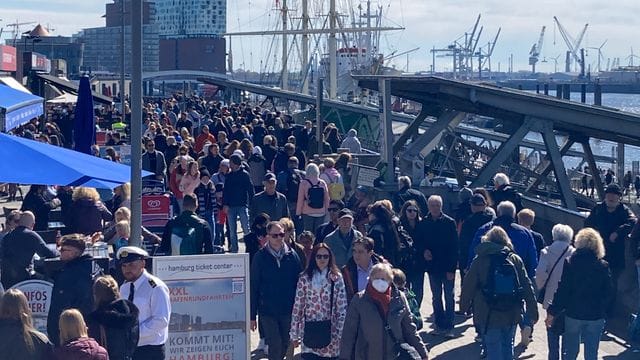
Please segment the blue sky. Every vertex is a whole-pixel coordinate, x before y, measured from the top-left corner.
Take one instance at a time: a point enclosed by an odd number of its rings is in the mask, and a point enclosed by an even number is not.
[[[386,8],[384,24],[406,27],[405,31],[390,33],[382,37],[381,46],[385,53],[405,51],[417,47],[421,48],[409,56],[409,71],[427,70],[431,64],[431,57],[428,50],[434,47],[444,47],[470,30],[477,15],[481,13],[484,32],[480,42],[486,44],[501,26],[502,31],[492,59],[493,68],[497,69],[499,62],[501,70],[506,70],[509,56],[513,54],[516,69],[526,69],[529,49],[537,40],[541,27],[546,24],[547,28],[542,55],[550,61],[539,64],[538,69],[544,71],[554,71],[554,62],[549,59],[560,55],[561,60],[566,47],[558,31],[554,35],[553,16],[557,16],[570,33],[575,36],[585,23],[590,23],[583,45],[587,47],[596,47],[608,40],[602,51],[605,59],[619,57],[622,64],[626,64],[632,48],[640,56],[640,43],[636,36],[640,31],[640,22],[636,21],[640,10],[640,0],[603,1],[599,0],[474,0],[373,0]],[[17,20],[21,22],[36,21],[55,29],[52,34],[69,35],[85,27],[101,26],[104,22],[104,4],[111,1],[103,0],[2,0],[0,4],[0,27]],[[227,31],[253,30],[273,27],[278,15],[274,10],[276,0],[228,0]],[[271,39],[266,37],[233,39],[234,67],[259,68],[261,60],[278,58],[273,53],[269,54]],[[407,57],[395,58],[394,64],[401,69],[406,69]],[[436,66],[439,70],[448,66],[449,59],[436,59]],[[587,62],[595,66],[597,50],[590,50]],[[338,4],[355,3],[359,0],[338,0]],[[5,27],[2,37],[7,38],[9,30]],[[635,64],[640,64],[640,59],[635,59]],[[300,0],[289,0],[297,4]]]

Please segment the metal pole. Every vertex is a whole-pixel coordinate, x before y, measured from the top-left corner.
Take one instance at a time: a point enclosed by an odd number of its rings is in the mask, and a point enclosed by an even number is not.
[[[142,181],[141,176],[141,151],[142,153],[141,144],[142,102],[142,6],[143,0],[132,0],[131,23],[132,55],[131,65],[132,66],[131,111],[132,109],[131,123],[131,211],[131,245],[136,246],[140,246],[141,242],[141,185]]]
[[[336,35],[335,31],[337,27],[336,0],[330,0],[330,9],[329,20],[331,32],[329,36],[329,82],[329,98],[334,100],[337,96],[337,44]],[[368,48],[367,51],[371,51]]]
[[[282,43],[282,86],[281,86],[283,90],[288,90],[288,49],[287,36],[286,32],[288,29],[288,20],[287,18],[288,14],[287,1],[283,0],[282,9],[282,24],[283,28]]]
[[[309,80],[307,76],[308,72],[309,56],[309,34],[305,33],[302,36],[302,72],[301,74],[303,83],[302,86],[302,94],[309,94]],[[309,28],[308,0],[302,0],[302,29],[306,32]]]
[[[322,138],[323,134],[323,130],[322,126],[323,124],[322,117],[322,113],[324,78],[319,78],[317,83],[316,90],[316,136],[318,149],[317,150],[318,156],[321,157],[323,153],[323,146],[324,142]]]
[[[391,99],[391,88],[389,79],[380,78],[378,81],[379,97],[380,130],[381,146],[380,152],[381,160],[386,166],[386,170],[384,174],[384,180],[386,184],[391,184],[395,182],[395,171],[393,151],[393,144],[394,138],[392,128],[392,123],[391,110],[392,106]]]
[[[120,91],[120,111],[124,123],[125,109],[124,101],[125,95],[125,63],[126,59],[125,52],[125,0],[121,0],[121,5],[120,3],[121,11],[121,54],[121,64],[120,85],[119,83]]]

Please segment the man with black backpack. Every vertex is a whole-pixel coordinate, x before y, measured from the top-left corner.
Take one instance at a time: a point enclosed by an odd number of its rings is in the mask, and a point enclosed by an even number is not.
[[[522,260],[515,252],[508,235],[501,227],[496,226],[490,229],[482,238],[482,243],[477,246],[476,251],[477,255],[472,262],[463,284],[460,305],[461,310],[467,312],[473,307],[473,315],[474,323],[481,333],[485,354],[488,359],[513,359],[514,341],[517,324],[521,321],[524,301],[526,305],[526,314],[533,324],[538,321],[538,311],[531,280],[527,274]]]
[[[198,204],[196,196],[192,194],[185,194],[183,204],[183,212],[178,216],[168,222],[164,230],[159,251],[166,255],[188,255],[209,254],[213,254],[213,245],[210,227],[207,222],[195,213],[198,208]]]
[[[304,172],[299,170],[299,162],[297,158],[293,156],[288,158],[287,169],[277,174],[277,185],[276,190],[281,193],[286,197],[290,214],[295,214],[298,195],[298,190],[301,182],[305,176]],[[302,223],[299,217],[293,217],[294,224],[297,233],[302,233]]]

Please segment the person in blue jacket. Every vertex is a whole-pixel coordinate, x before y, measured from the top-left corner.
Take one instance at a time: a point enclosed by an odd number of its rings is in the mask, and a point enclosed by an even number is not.
[[[532,233],[526,228],[518,224],[516,220],[516,206],[510,201],[501,201],[497,207],[497,215],[496,219],[480,227],[476,233],[469,249],[469,266],[475,255],[475,250],[484,235],[494,226],[498,226],[504,229],[507,233],[514,247],[514,251],[523,261],[528,276],[534,284],[535,271],[538,263],[537,251]],[[527,317],[525,312],[524,318],[520,325],[521,329],[521,346],[527,347],[530,342],[533,329],[533,322]]]

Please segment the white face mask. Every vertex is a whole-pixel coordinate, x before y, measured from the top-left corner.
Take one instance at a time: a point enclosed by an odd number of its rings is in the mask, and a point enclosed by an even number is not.
[[[381,293],[385,293],[386,292],[390,285],[388,281],[381,279],[376,279],[372,281],[372,287],[377,291]]]

